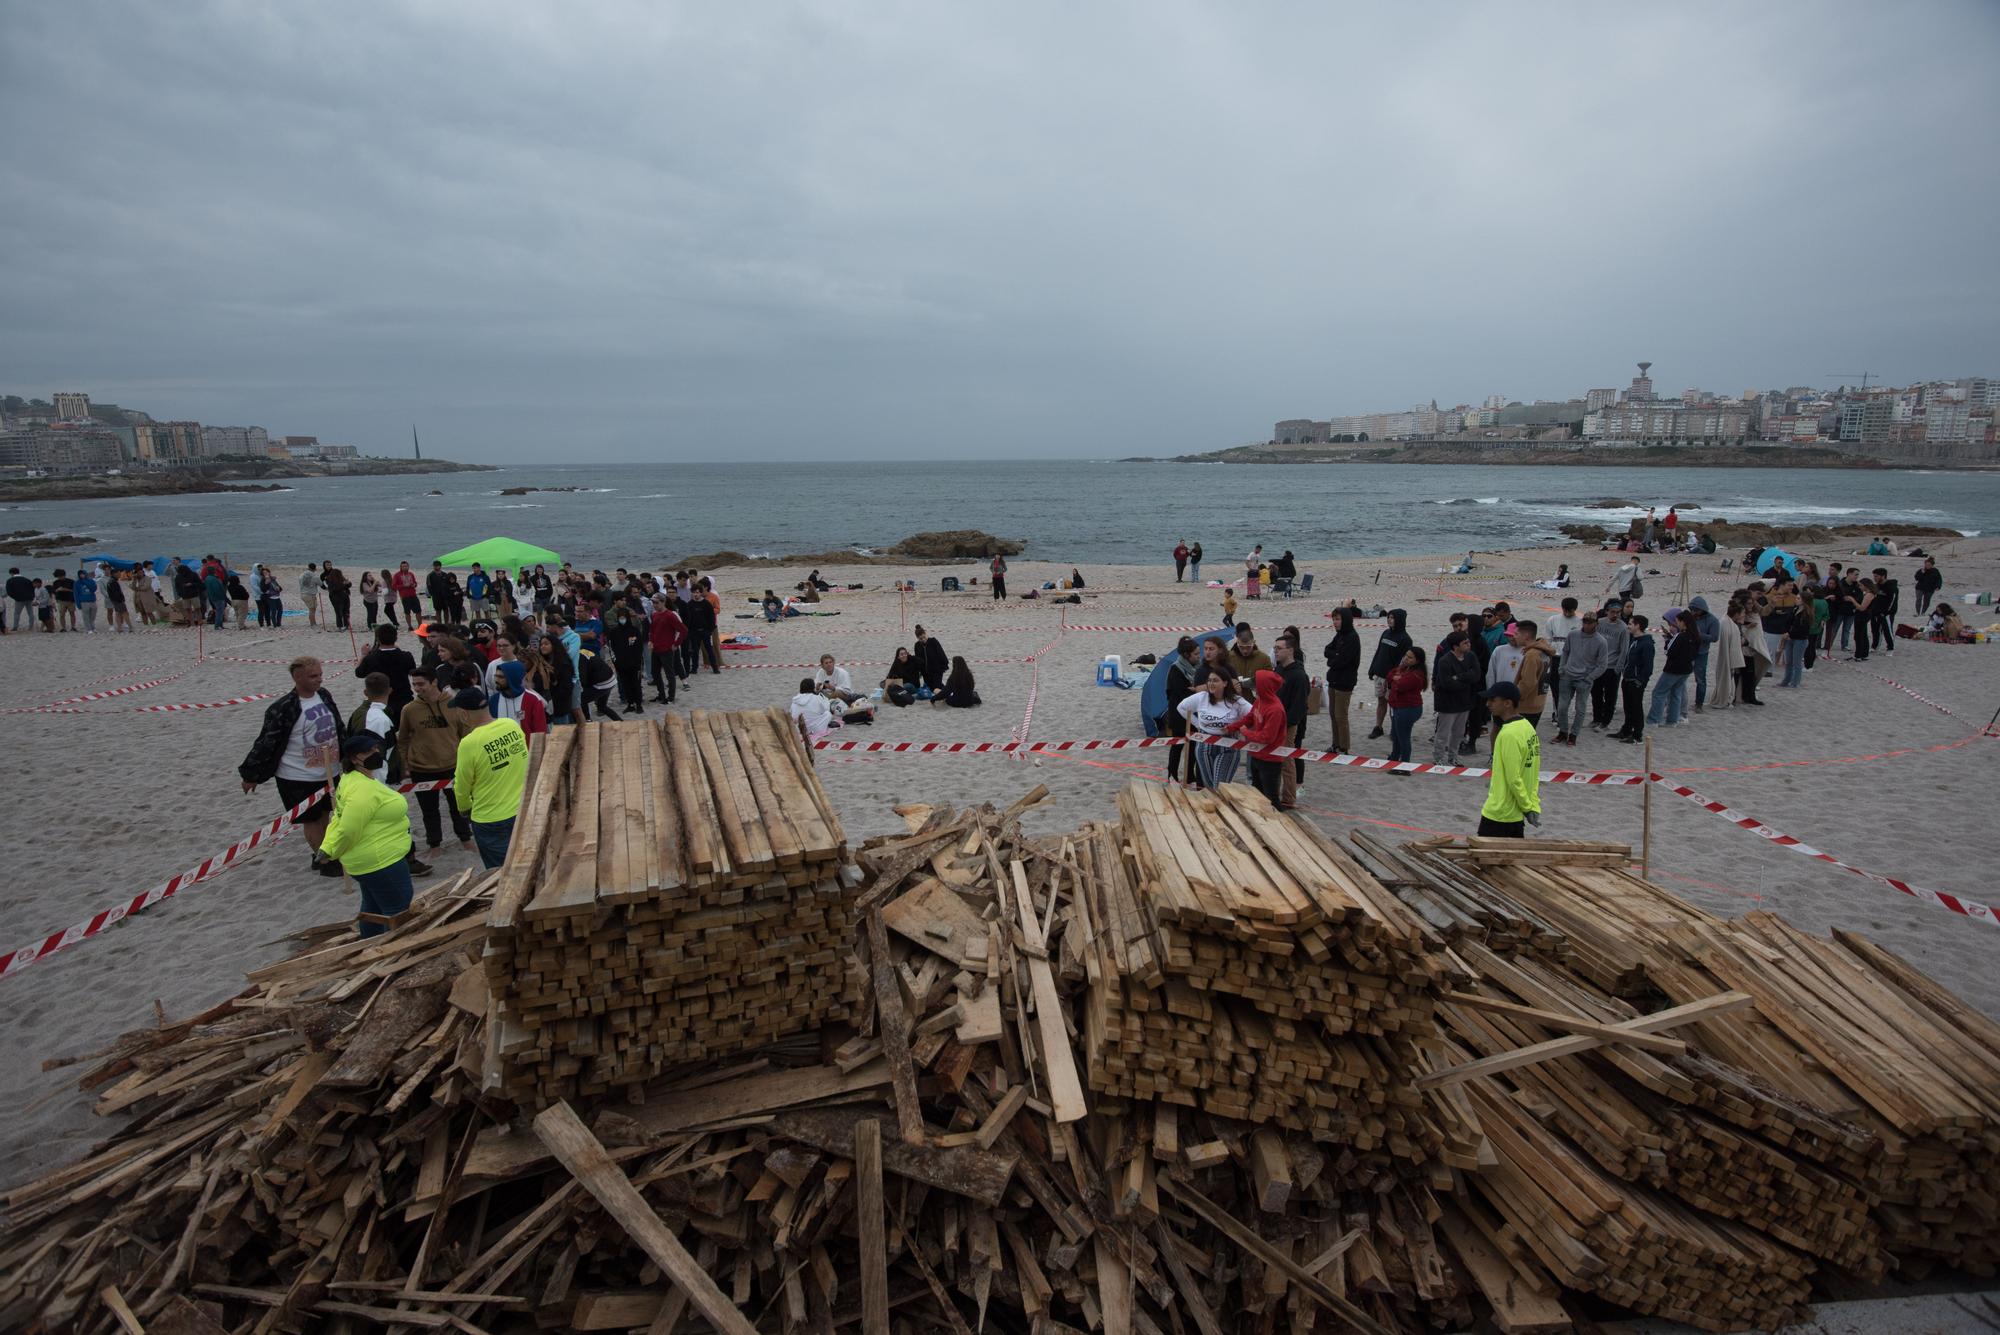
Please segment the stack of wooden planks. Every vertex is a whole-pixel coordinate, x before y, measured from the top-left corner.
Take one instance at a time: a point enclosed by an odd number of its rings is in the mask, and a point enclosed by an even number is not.
[[[1443,965],[1421,923],[1366,870],[1308,823],[1287,818],[1240,784],[1209,792],[1134,785],[1119,795],[1123,859],[1101,859],[1091,882],[1091,919],[1104,923],[1086,1015],[1091,1086],[1102,1093],[1182,1104],[1232,1119],[1271,1123],[1421,1162],[1438,1156],[1445,1141],[1408,1079],[1421,1066],[1420,1046],[1435,1041],[1432,987]]]
[[[845,836],[794,730],[779,710],[723,714],[696,710],[647,725],[597,724],[554,730],[537,750],[519,823],[489,918],[485,965],[501,1011],[493,1039],[506,1095],[528,1106],[639,1087],[671,1066],[737,1052],[844,1017],[853,995],[848,972],[854,928],[850,910],[855,872],[845,866]]]

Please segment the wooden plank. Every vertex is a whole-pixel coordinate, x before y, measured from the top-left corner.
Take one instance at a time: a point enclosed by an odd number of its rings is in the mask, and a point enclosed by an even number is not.
[[[1366,1335],[1395,1335],[1303,1268],[1286,1253],[1273,1246],[1189,1184],[1167,1175],[1160,1181],[1170,1193],[1242,1248],[1281,1272],[1309,1296]]]
[[[928,876],[881,907],[885,926],[914,943],[959,965],[967,962],[967,943],[975,939],[983,942],[987,934],[984,920],[963,898],[936,879]]]
[[[731,1335],[755,1335],[755,1327],[726,1296],[673,1235],[565,1102],[553,1105],[534,1118],[536,1135],[674,1283],[687,1292],[696,1309],[718,1330]]]
[[[551,850],[555,855],[554,870],[543,878],[542,885],[522,913],[529,921],[595,912],[600,791],[599,762],[601,723],[589,723],[577,728],[575,775],[567,831],[551,830]]]
[[[977,1201],[989,1207],[999,1205],[1020,1158],[1013,1152],[983,1150],[970,1145],[942,1147],[891,1141],[882,1146],[882,1164],[884,1171]],[[875,1112],[868,1108],[847,1106],[796,1110],[779,1115],[771,1124],[771,1133],[850,1159],[855,1153],[855,1126]]]
[[[1036,1018],[1054,1118],[1059,1124],[1081,1120],[1088,1111],[1064,1020],[1064,1009],[1046,953],[1046,943],[1034,914],[1024,866],[1018,859],[1010,864],[1023,936],[1031,947],[1027,963],[1036,1003]]]
[[[887,930],[879,907],[867,911],[867,929],[876,1002],[877,1024],[893,1085],[900,1137],[907,1144],[924,1144],[927,1137],[919,1103],[909,1041],[909,1019],[904,1006],[889,948]]]
[[[1475,1009],[1510,1015],[1531,1020],[1544,1027],[1593,1036],[1649,1051],[1675,1055],[1685,1054],[1686,1042],[1661,1035],[1643,1034],[1632,1030],[1516,1003],[1448,989],[1439,995],[1441,1000]]]
[[[890,1335],[886,1231],[882,1171],[882,1145],[880,1123],[872,1118],[859,1121],[855,1126],[856,1224],[859,1241],[860,1276],[862,1295],[862,1322],[864,1335]]]
[[[1557,1039],[1425,1074],[1412,1082],[1413,1088],[1423,1090],[1598,1048],[1613,1040],[1584,1035]],[[1647,1033],[1694,1023],[1750,1006],[1754,1000],[1746,993],[1732,991],[1612,1026],[1614,1030]]]
[[[487,919],[490,928],[510,928],[533,882],[532,878],[549,835],[553,810],[567,788],[569,763],[576,736],[575,728],[560,728],[530,739],[530,772],[524,787],[523,806]]]
[[[1252,1134],[1249,1147],[1249,1157],[1258,1208],[1266,1213],[1283,1213],[1290,1198],[1293,1186],[1290,1161],[1285,1149],[1282,1136],[1274,1126],[1261,1125]]]

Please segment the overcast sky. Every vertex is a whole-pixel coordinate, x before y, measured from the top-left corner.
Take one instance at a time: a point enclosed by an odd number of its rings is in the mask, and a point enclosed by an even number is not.
[[[0,52],[0,393],[75,389],[152,412],[401,451],[416,421],[432,454],[493,461],[1106,455],[1206,449],[1265,437],[1273,419],[1509,398],[1565,397],[1626,382],[1646,357],[1662,392],[1821,383],[1864,369],[1893,381],[1999,372],[2000,3],[1301,4],[563,3],[457,0],[291,4],[53,0],[12,6]]]

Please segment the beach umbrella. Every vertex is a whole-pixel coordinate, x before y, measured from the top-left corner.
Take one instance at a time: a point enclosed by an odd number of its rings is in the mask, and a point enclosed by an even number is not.
[[[1157,721],[1167,711],[1167,670],[1178,652],[1172,645],[1163,652],[1141,689],[1141,714],[1146,737],[1155,737],[1163,733]],[[1233,639],[1233,631],[1227,627],[1194,635],[1198,663],[1202,643],[1210,638],[1225,637],[1225,649]]]
[[[1782,549],[1768,548],[1758,555],[1756,574],[1770,574],[1774,567],[1782,565],[1786,572],[1794,578],[1798,577],[1800,569],[1800,558]]]
[[[466,567],[476,562],[489,567],[519,567],[540,564],[561,564],[562,559],[557,552],[512,538],[496,536],[443,555],[437,559],[446,567]]]

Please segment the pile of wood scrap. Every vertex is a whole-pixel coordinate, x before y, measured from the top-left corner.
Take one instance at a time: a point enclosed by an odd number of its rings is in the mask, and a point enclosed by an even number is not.
[[[1214,1115],[1303,1131],[1363,1150],[1383,1148],[1416,1163],[1438,1157],[1445,1141],[1410,1082],[1422,1066],[1421,1046],[1435,1041],[1432,988],[1445,966],[1420,922],[1366,870],[1308,823],[1285,817],[1245,785],[1208,792],[1134,784],[1119,795],[1126,865],[1113,858],[1092,878],[1091,919],[1099,926],[1095,976],[1086,1009],[1090,1084],[1101,1093],[1198,1107]]]
[[[528,1107],[640,1087],[669,1067],[741,1051],[844,1017],[853,996],[847,972],[855,927],[849,911],[856,874],[844,868],[845,836],[795,731],[779,711],[720,713],[697,710],[648,724],[595,724],[555,730],[535,752],[530,784],[489,922],[486,968],[499,1002],[496,1051],[505,1093]]]
[[[903,807],[907,831],[864,844],[842,968],[864,983],[848,1016],[748,1049],[677,1065],[645,1084],[557,1100],[510,1096],[499,1053],[508,973],[489,972],[513,868],[425,893],[385,936],[358,942],[349,924],[318,931],[234,999],[187,1021],[138,1030],[98,1057],[81,1081],[124,1126],[83,1161],[7,1193],[0,1231],[0,1328],[191,1335],[331,1329],[809,1331],[1283,1332],[1564,1331],[1579,1293],[1721,1331],[1797,1317],[1818,1267],[1871,1275],[1892,1259],[1991,1265],[2000,1030],[1903,963],[1858,938],[1815,941],[1759,914],[1731,924],[1708,918],[1586,848],[1572,866],[1549,844],[1464,858],[1465,845],[1395,849],[1393,892],[1304,823],[1237,795],[1166,798],[1148,786],[1113,821],[1036,835],[1021,828],[1042,789],[1005,808]],[[1198,1086],[1145,1096],[1116,1086],[1241,1039],[1230,1066],[1251,1080],[1295,1078],[1277,1035],[1307,1032],[1330,1051],[1365,1043],[1377,1056],[1327,1099],[1328,1076],[1298,1082],[1327,1118],[1236,1117]],[[1604,922],[1585,951],[1547,939],[1558,905],[1518,903],[1499,883],[1520,872],[1632,910],[1628,943]],[[616,727],[536,743],[535,816],[574,830],[585,746],[612,744]],[[1446,936],[1405,898],[1442,859],[1461,904],[1487,907]],[[1159,1063],[1103,1026],[1109,985],[1158,997],[1137,1013]],[[1602,964],[1630,953],[1643,972],[1605,984]],[[553,836],[528,831],[541,877]],[[1219,931],[1224,903],[1247,935]],[[1128,1068],[1097,1075],[1112,1046]]]

